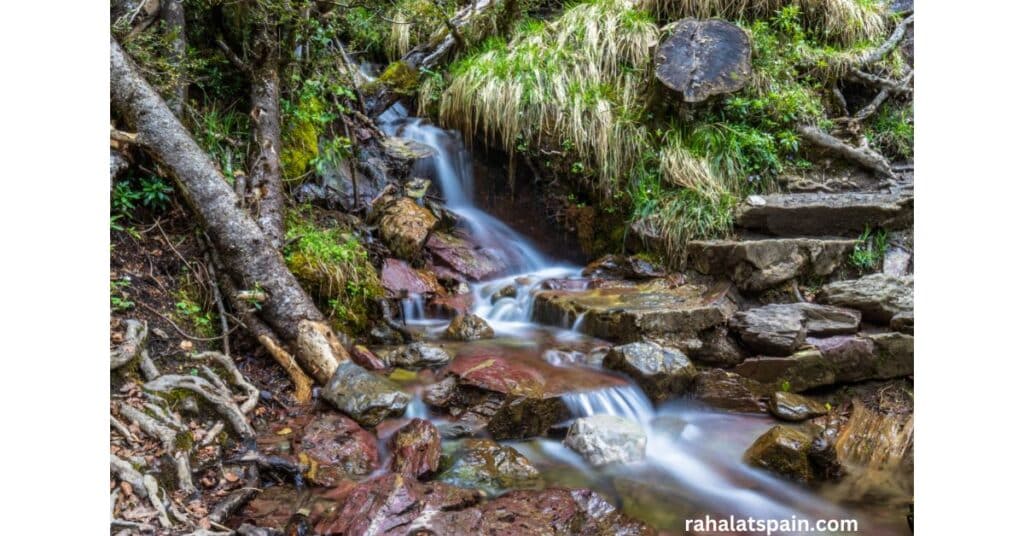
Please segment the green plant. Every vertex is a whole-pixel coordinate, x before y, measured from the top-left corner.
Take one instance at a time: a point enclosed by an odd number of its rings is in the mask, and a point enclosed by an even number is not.
[[[883,229],[873,230],[867,227],[859,237],[853,251],[850,256],[850,261],[852,265],[861,270],[870,270],[877,269],[880,265],[883,259],[888,242],[888,235],[887,231]]]
[[[144,177],[140,180],[141,190],[138,195],[142,202],[143,206],[158,211],[165,209],[170,201],[170,194],[174,189],[159,176],[150,176]]]
[[[913,108],[911,104],[901,106],[888,101],[881,106],[876,115],[869,123],[865,133],[870,143],[887,156],[898,158],[908,158],[913,156],[914,142],[914,123]]]
[[[213,313],[206,310],[189,296],[187,292],[179,292],[178,299],[180,300],[175,303],[176,311],[179,317],[190,322],[202,336],[212,336],[214,333],[214,322]]]
[[[126,287],[130,286],[131,282],[130,278],[124,277],[125,278],[110,280],[110,297],[111,309],[116,312],[122,312],[135,308],[135,303],[130,300],[125,290]]]

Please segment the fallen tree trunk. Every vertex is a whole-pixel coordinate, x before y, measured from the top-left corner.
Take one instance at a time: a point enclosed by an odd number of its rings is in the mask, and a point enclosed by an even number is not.
[[[197,144],[160,97],[144,79],[131,59],[111,35],[110,50],[111,106],[137,134],[137,142],[167,169],[175,179],[181,192],[207,232],[227,273],[240,289],[259,289],[267,296],[257,314],[285,343],[293,348],[296,360],[317,382],[328,382],[341,361],[348,361],[348,355],[309,296],[286,266],[280,253],[248,213],[239,206],[239,199],[206,153]]]

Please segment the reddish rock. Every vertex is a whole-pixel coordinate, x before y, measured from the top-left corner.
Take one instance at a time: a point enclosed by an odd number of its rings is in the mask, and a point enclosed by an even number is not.
[[[718,369],[708,369],[700,372],[695,379],[692,388],[693,397],[713,407],[735,411],[746,412],[766,412],[766,406],[767,388],[757,382],[734,373]]]
[[[390,466],[393,472],[414,478],[419,478],[434,473],[439,465],[441,450],[440,436],[436,428],[428,421],[416,418],[411,421],[392,436],[390,446],[393,456]]]
[[[428,307],[432,310],[436,310],[451,316],[464,315],[470,312],[474,303],[474,298],[472,293],[467,293],[463,294],[451,294],[443,296],[436,296],[428,302]]]
[[[414,294],[420,294],[437,293],[441,291],[441,287],[435,275],[427,271],[414,269],[407,263],[397,259],[389,258],[384,261],[381,273],[381,283],[391,298],[398,298]]]
[[[311,415],[308,422],[299,433],[294,434],[293,450],[296,456],[308,458],[311,465],[309,474],[311,482],[323,486],[332,486],[347,478],[367,475],[377,468],[379,464],[376,438],[352,420],[339,413],[328,412]]]
[[[311,524],[316,524],[326,515],[335,510],[340,502],[344,502],[357,484],[350,480],[344,480],[332,488],[313,488],[299,489],[289,486],[272,486],[263,490],[243,507],[237,517],[239,523],[246,523],[258,527],[280,529],[286,525],[290,517],[300,509],[308,510],[307,518]]]
[[[383,370],[387,368],[387,364],[378,357],[369,349],[362,345],[354,345],[350,351],[350,356],[353,362],[368,370]]]
[[[439,483],[422,483],[398,474],[390,473],[360,483],[348,494],[342,506],[324,517],[315,527],[317,534],[363,536],[386,535],[403,536],[415,532],[414,526],[426,529],[432,525],[434,516],[443,511],[464,509],[478,503],[481,497],[480,493]],[[434,532],[441,535],[447,532]]]
[[[426,248],[440,264],[448,267],[471,280],[479,281],[496,275],[506,268],[501,262],[485,252],[476,248],[469,242],[461,238],[446,233],[436,232],[430,235],[426,242]]]

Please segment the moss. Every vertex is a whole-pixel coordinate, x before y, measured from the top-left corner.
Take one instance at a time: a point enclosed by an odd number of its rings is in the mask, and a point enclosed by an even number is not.
[[[368,314],[375,300],[383,296],[383,289],[376,271],[370,262],[366,251],[354,235],[336,226],[320,225],[314,221],[310,210],[292,211],[287,218],[286,236],[289,242],[284,252],[287,265],[305,287],[318,298],[338,328],[346,332],[359,333],[368,327]]]
[[[319,154],[318,141],[323,128],[319,119],[325,111],[322,101],[314,96],[303,96],[295,110],[286,114],[283,127],[281,163],[284,176],[286,180],[297,180],[304,176],[310,168],[311,164]]]
[[[368,92],[373,92],[382,85],[398,94],[407,96],[415,94],[417,88],[419,83],[419,72],[408,64],[403,61],[395,61],[388,65],[375,82],[370,85]]]

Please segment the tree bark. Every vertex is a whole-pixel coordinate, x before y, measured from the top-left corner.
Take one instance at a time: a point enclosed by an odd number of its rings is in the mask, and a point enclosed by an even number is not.
[[[227,273],[240,289],[261,289],[268,297],[259,310],[259,316],[285,343],[293,348],[297,361],[318,382],[327,383],[340,362],[348,359],[347,353],[315,305],[286,266],[282,255],[259,226],[239,204],[238,198],[209,157],[197,144],[160,97],[144,79],[133,62],[111,35],[110,53],[111,105],[120,117],[138,133],[138,143],[171,173],[184,197],[207,232]]]
[[[181,118],[187,101],[187,79],[182,71],[184,65],[187,48],[185,32],[186,28],[186,23],[183,0],[162,0],[161,5],[161,18],[167,26],[169,31],[174,32],[174,38],[171,45],[171,63],[178,69],[178,76],[173,93],[168,101],[168,105],[174,113],[176,117]]]
[[[257,222],[266,234],[275,248],[280,248],[284,240],[284,207],[285,197],[282,172],[280,161],[281,145],[279,61],[279,48],[269,24],[260,24],[255,40],[256,64],[251,71],[251,87],[252,115],[257,151],[250,171],[251,185],[257,201]]]

